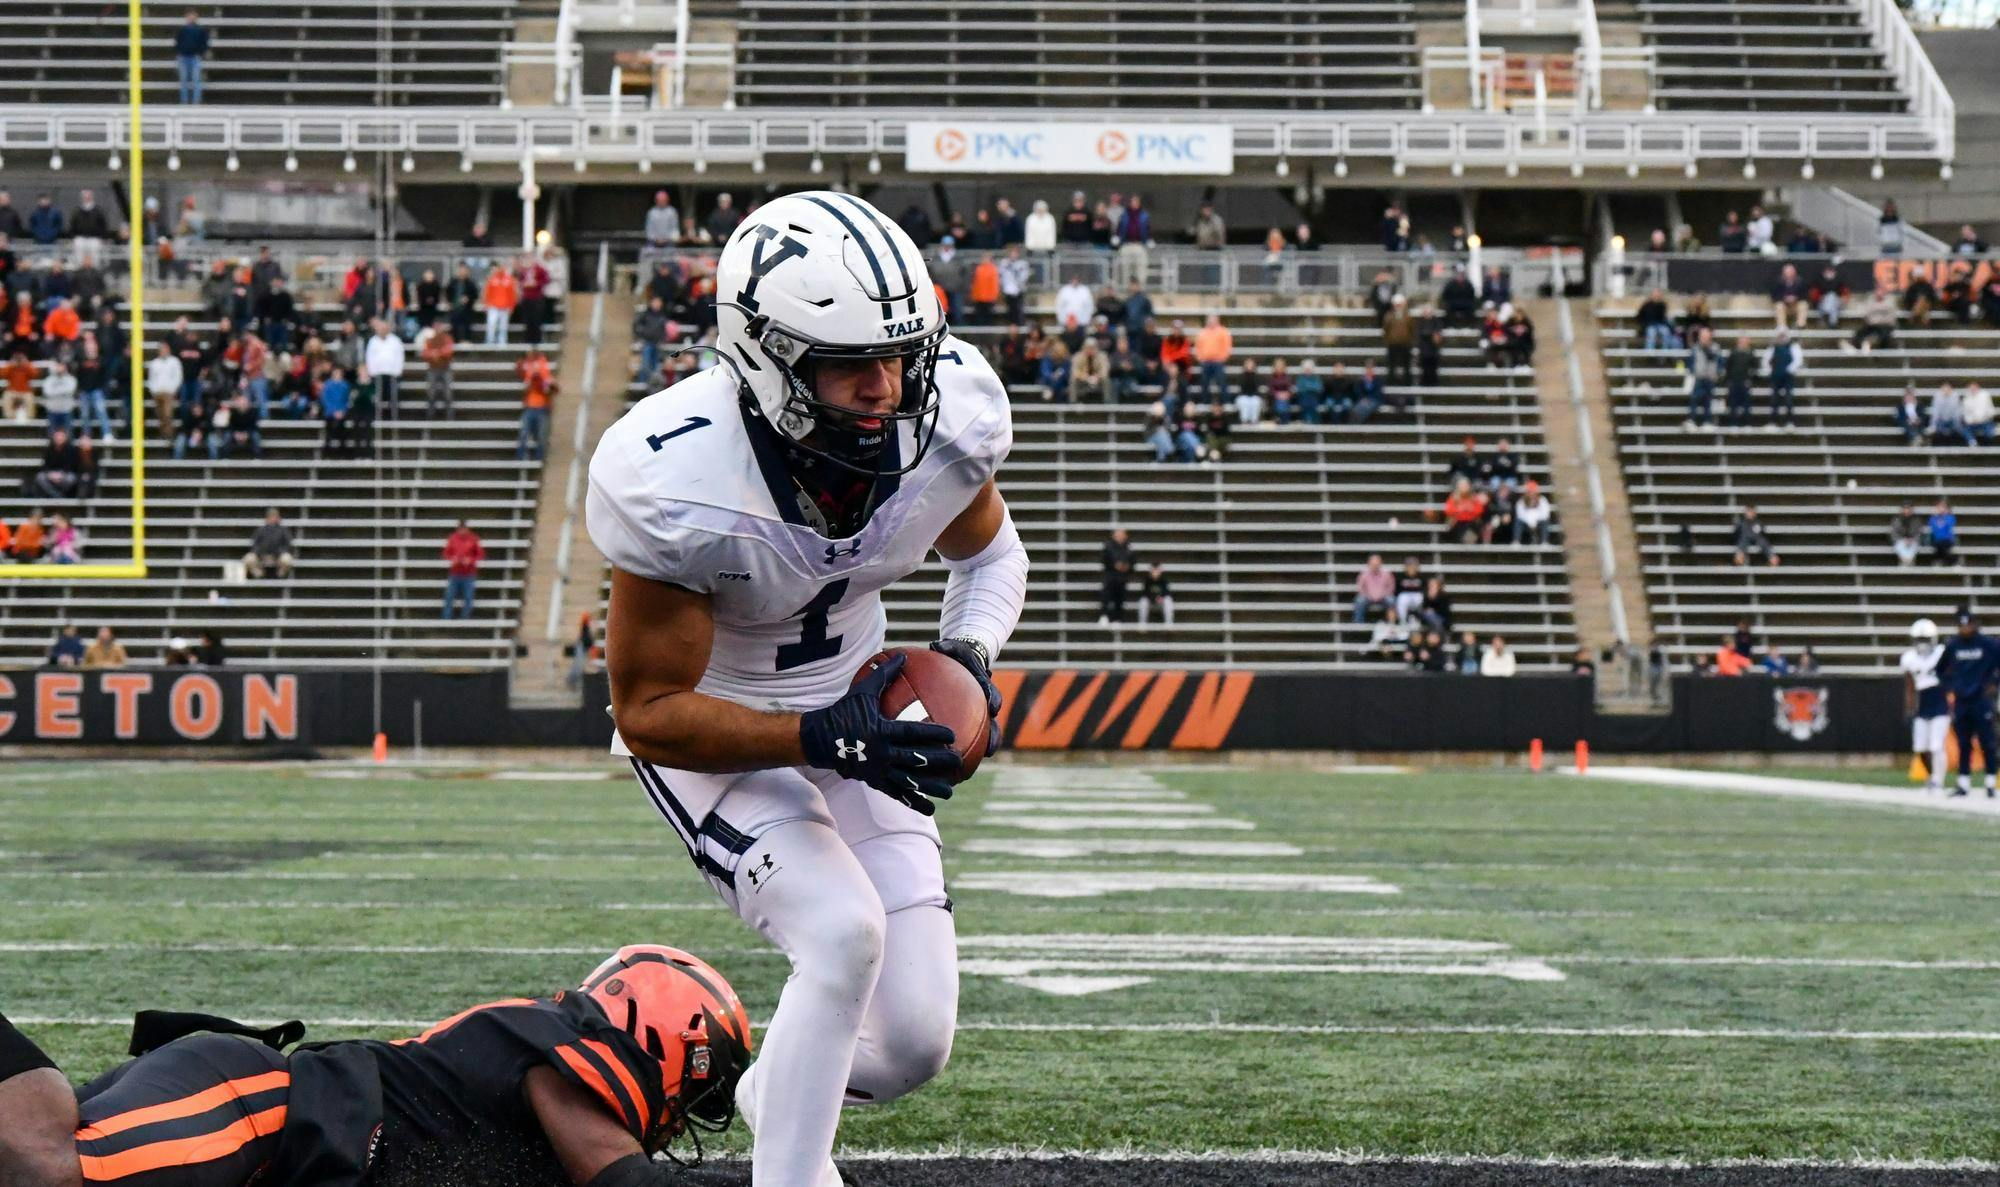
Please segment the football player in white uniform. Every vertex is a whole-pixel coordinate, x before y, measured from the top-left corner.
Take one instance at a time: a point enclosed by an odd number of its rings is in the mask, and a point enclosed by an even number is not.
[[[767,202],[728,239],[717,265],[718,350],[723,364],[643,400],[603,436],[591,463],[587,517],[592,538],[614,567],[606,643],[619,755],[628,755],[644,789],[723,900],[788,956],[793,970],[736,1102],[754,1132],[753,1181],[760,1187],[834,1187],[833,1144],[840,1106],[893,1099],[934,1078],[950,1053],[957,1003],[955,936],[931,801],[949,796],[957,762],[946,726],[884,718],[878,697],[899,663],[849,686],[885,638],[880,590],[914,570],[934,548],[949,570],[936,649],[966,665],[1000,707],[987,670],[1019,621],[1029,560],[993,480],[1012,443],[1005,389],[978,351],[949,334],[923,259],[908,235],[861,198],[813,191]]]
[[[1905,710],[1911,721],[1913,752],[1927,768],[1927,790],[1942,793],[1946,774],[1946,741],[1950,725],[1950,705],[1937,670],[1944,653],[1940,646],[1937,626],[1930,618],[1920,618],[1910,628],[1911,645],[1900,657],[1899,666],[1905,677]]]

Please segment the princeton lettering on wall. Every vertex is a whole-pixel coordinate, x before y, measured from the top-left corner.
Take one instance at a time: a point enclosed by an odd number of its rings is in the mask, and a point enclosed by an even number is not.
[[[0,673],[0,742],[139,742],[158,744],[189,742],[294,742],[302,738],[302,698],[300,678],[296,674],[168,669],[150,671],[53,669],[34,672]]]
[[[1233,133],[1230,125],[1105,121],[1101,122],[953,121],[909,123],[906,134],[905,165],[912,172],[1204,175],[1227,175],[1233,171]]]

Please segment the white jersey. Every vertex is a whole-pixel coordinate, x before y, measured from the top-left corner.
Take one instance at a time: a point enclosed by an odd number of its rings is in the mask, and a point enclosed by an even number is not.
[[[1899,669],[1910,678],[1917,694],[1916,717],[1923,718],[1948,715],[1949,707],[1940,684],[1937,668],[1946,651],[1943,646],[1933,646],[1927,654],[1922,654],[1915,647],[1904,650],[1899,661]]]
[[[732,370],[719,366],[642,400],[604,434],[591,462],[587,520],[590,537],[611,563],[628,573],[711,595],[715,625],[712,655],[698,690],[761,710],[804,711],[838,700],[866,659],[881,649],[887,624],[879,592],[921,565],[936,541],[995,473],[1012,445],[1011,421],[1004,386],[975,347],[950,337],[936,367],[941,407],[929,450],[853,537],[831,541],[806,523],[768,436],[752,438]],[[911,456],[914,424],[899,423],[899,457]],[[630,753],[618,738],[612,752]]]

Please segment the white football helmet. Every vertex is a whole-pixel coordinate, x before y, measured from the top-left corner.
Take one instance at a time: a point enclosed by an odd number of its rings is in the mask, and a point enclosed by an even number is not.
[[[1938,644],[1939,634],[1936,623],[1928,618],[1919,618],[1912,623],[1909,634],[1914,647],[1922,654],[1926,654]]]
[[[921,252],[907,234],[868,202],[843,192],[811,191],[776,197],[740,224],[723,248],[717,264],[717,350],[734,369],[760,415],[803,452],[859,473],[908,473],[927,452],[940,404],[934,374],[948,325]],[[898,358],[903,361],[902,404],[860,448],[828,448],[845,429],[842,411],[819,400],[815,387],[816,366],[829,359]],[[913,422],[915,447],[892,468],[858,464],[896,434],[903,422]]]

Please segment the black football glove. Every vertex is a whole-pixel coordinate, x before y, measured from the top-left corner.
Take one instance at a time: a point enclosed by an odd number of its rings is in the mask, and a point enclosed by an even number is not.
[[[971,673],[979,683],[986,696],[990,722],[987,756],[996,753],[1001,744],[1001,729],[998,719],[1003,704],[1001,694],[991,679],[988,659],[982,647],[972,640],[963,638],[947,638],[930,643],[930,649],[955,659]]]
[[[859,780],[926,816],[935,814],[933,799],[947,799],[953,795],[952,781],[962,764],[949,748],[955,738],[950,727],[919,721],[898,721],[881,713],[882,694],[907,661],[899,654],[855,684],[844,697],[830,705],[800,715],[800,742],[808,764]]]

